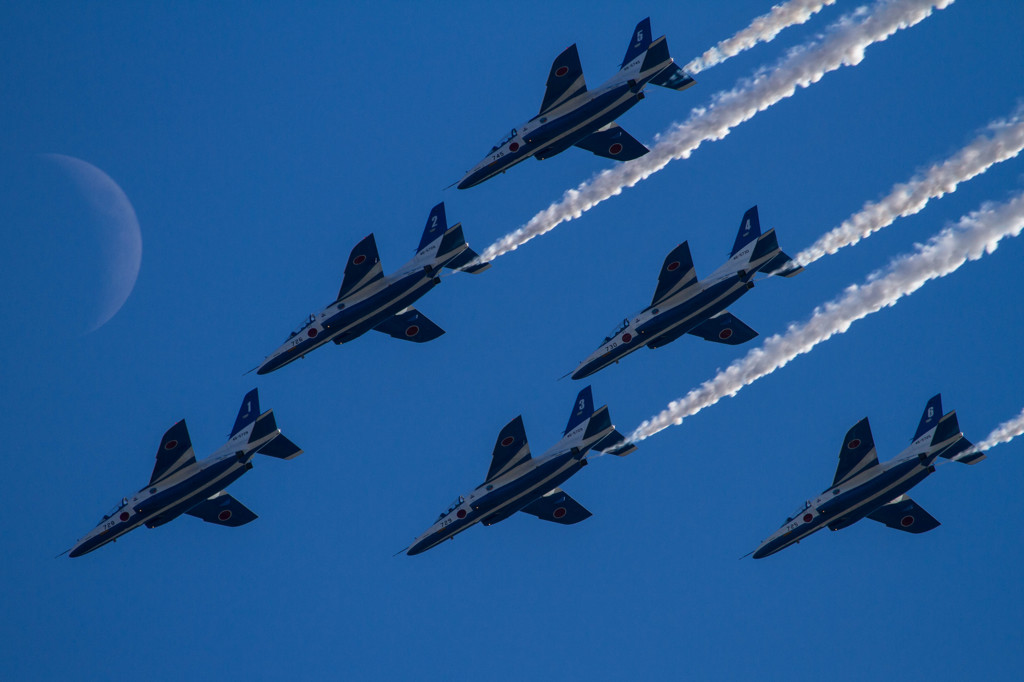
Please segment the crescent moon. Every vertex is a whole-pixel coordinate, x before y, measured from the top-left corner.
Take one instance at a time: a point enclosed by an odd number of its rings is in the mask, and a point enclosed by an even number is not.
[[[100,284],[100,309],[85,333],[90,333],[100,328],[118,312],[132,292],[141,266],[142,242],[140,227],[134,210],[124,191],[102,170],[80,159],[59,154],[45,154],[41,157],[55,162],[71,179],[96,216],[100,234],[103,275]]]

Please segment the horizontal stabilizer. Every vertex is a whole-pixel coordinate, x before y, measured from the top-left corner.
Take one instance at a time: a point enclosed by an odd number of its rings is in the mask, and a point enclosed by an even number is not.
[[[697,279],[688,243],[684,241],[673,249],[666,257],[658,277],[658,284],[650,305],[655,306],[668,298],[697,283]]]
[[[471,266],[468,264],[480,257],[477,253],[467,246],[458,256],[446,263],[445,267],[452,269],[456,269],[473,274],[477,274],[491,268],[491,262],[483,262]]]
[[[890,528],[916,534],[926,532],[940,526],[939,522],[910,498],[905,495],[902,495],[866,516],[870,519],[882,523]]]
[[[260,448],[257,452],[264,455],[274,457],[280,459],[294,459],[304,451],[282,434],[279,435]]]
[[[584,138],[574,145],[580,148],[589,151],[598,156],[614,160],[625,161],[638,158],[648,153],[649,149],[615,123],[612,123]]]
[[[556,488],[532,502],[521,510],[540,519],[566,525],[574,524],[584,520],[593,514],[559,488]]]
[[[637,447],[634,443],[627,441],[623,435],[614,429],[610,433],[595,444],[591,449],[608,454],[618,456],[625,456],[635,451]]]
[[[538,115],[542,115],[583,93],[587,90],[578,53],[577,46],[573,44],[559,55],[553,63],[546,84],[546,89],[540,110]]]
[[[181,420],[173,426],[164,434],[156,456],[156,462],[150,480],[151,485],[184,467],[196,461],[185,420]]]
[[[709,341],[730,345],[736,345],[744,343],[756,337],[759,334],[726,310],[699,324],[687,332]]]
[[[201,519],[206,522],[231,527],[237,527],[248,523],[258,518],[256,514],[226,492],[222,491],[205,500],[186,512],[187,514]]]
[[[437,338],[446,332],[414,308],[410,307],[377,325],[374,329],[389,335],[394,338],[419,343],[430,341]]]
[[[453,269],[460,269],[479,258],[478,254],[468,247],[464,237],[461,223],[457,223],[445,234],[437,253],[437,259],[444,261],[442,267]],[[463,270],[474,275],[491,267],[489,262],[484,262],[468,267]],[[455,257],[447,257],[452,253],[456,253]]]
[[[372,233],[356,245],[351,252],[345,268],[343,280],[337,297],[339,300],[365,287],[379,279],[383,278],[383,273],[374,236]]]
[[[696,84],[695,79],[676,64],[672,63],[652,78],[649,82],[655,85],[679,91],[682,91]]]

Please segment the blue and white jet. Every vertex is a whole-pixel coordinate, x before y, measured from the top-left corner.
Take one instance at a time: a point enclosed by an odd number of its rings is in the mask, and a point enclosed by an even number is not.
[[[432,209],[414,258],[391,275],[384,277],[373,233],[357,244],[350,255],[336,300],[318,313],[310,315],[301,327],[291,333],[288,339],[257,368],[257,374],[267,374],[303,356],[330,341],[338,345],[351,341],[372,329],[398,339],[422,343],[438,338],[444,331],[411,305],[440,282],[439,274],[443,268],[457,269],[476,274],[490,267],[489,263],[470,264],[479,257],[465,242],[461,222],[448,229],[443,201]]]
[[[77,557],[92,551],[143,525],[149,528],[160,526],[185,513],[207,522],[230,527],[240,526],[255,520],[258,516],[225,491],[226,487],[252,468],[252,458],[258,453],[281,459],[292,459],[303,452],[277,429],[272,409],[260,414],[257,389],[253,389],[244,398],[228,442],[207,458],[197,463],[185,421],[179,421],[164,434],[156,456],[156,461],[149,484],[130,497],[126,497],[88,534],[79,540],[69,552],[69,557]]]
[[[683,242],[669,253],[663,264],[651,305],[626,319],[572,372],[572,380],[589,376],[644,346],[654,349],[668,344],[687,333],[713,342],[735,345],[751,340],[758,334],[728,311],[727,307],[754,286],[753,277],[757,272],[790,277],[802,271],[779,247],[774,228],[761,235],[757,205],[744,214],[729,260],[704,280],[698,281],[687,242]]]
[[[650,21],[647,17],[637,25],[619,71],[596,90],[587,90],[576,44],[572,45],[557,57],[550,70],[540,112],[501,140],[478,165],[468,172],[458,184],[459,190],[472,187],[528,158],[546,159],[574,146],[613,160],[632,160],[650,151],[615,123],[615,119],[644,98],[643,88],[649,83],[681,91],[693,85],[695,80],[672,61],[664,35],[652,42]]]
[[[453,537],[476,523],[490,526],[521,511],[543,520],[568,525],[585,520],[591,513],[558,487],[588,463],[587,455],[592,450],[625,457],[637,448],[617,432],[611,422],[607,405],[594,412],[591,386],[579,392],[561,440],[539,457],[531,457],[522,417],[518,416],[504,427],[499,434],[493,452],[491,465],[484,482],[473,490],[457,499],[426,532],[414,540],[407,550],[408,555],[419,554]]]
[[[941,524],[905,494],[935,471],[935,460],[939,457],[972,465],[984,460],[986,456],[961,434],[955,411],[942,415],[941,395],[936,395],[928,401],[910,447],[883,465],[879,463],[868,419],[864,418],[848,431],[840,449],[838,466],[832,485],[817,497],[807,501],[789,516],[781,528],[763,542],[752,554],[755,559],[771,555],[826,527],[834,531],[847,527],[865,517],[897,530],[921,534]]]

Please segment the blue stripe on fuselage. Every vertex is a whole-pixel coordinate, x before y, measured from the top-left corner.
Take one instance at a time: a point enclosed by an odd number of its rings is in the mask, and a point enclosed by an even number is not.
[[[155,527],[167,523],[208,497],[214,492],[218,492],[243,475],[246,471],[245,464],[253,457],[251,452],[241,458],[234,456],[228,457],[203,469],[184,481],[151,496],[134,506],[134,510],[143,517],[151,516],[144,521],[148,527]]]

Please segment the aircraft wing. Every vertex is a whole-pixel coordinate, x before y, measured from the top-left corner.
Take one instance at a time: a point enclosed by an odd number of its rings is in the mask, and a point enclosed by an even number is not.
[[[184,467],[196,461],[185,420],[181,420],[169,429],[164,435],[159,447],[156,457],[156,462],[150,480],[151,485]]]
[[[670,252],[666,258],[658,277],[658,284],[651,305],[655,306],[671,296],[696,283],[697,279],[688,243],[684,241]]]
[[[186,512],[187,514],[201,519],[206,522],[232,527],[244,525],[258,518],[256,514],[239,502],[229,494],[222,490],[218,493],[205,500]]]
[[[906,495],[901,495],[866,517],[894,529],[917,534],[929,531],[940,525],[938,521]]]
[[[588,510],[561,489],[557,487],[540,498],[532,502],[521,510],[542,520],[568,525],[575,524],[593,515]]]
[[[378,325],[373,329],[387,334],[393,338],[420,343],[426,342],[437,338],[446,332],[414,308],[409,307]]]
[[[869,468],[878,465],[878,459],[868,419],[864,418],[848,431],[839,454],[839,462],[832,487],[837,486]]]
[[[518,416],[504,427],[497,437],[492,456],[492,461],[486,478],[485,483],[518,465],[531,457],[522,417]]]
[[[753,339],[759,334],[726,310],[701,323],[687,332],[693,335],[698,336],[706,340],[729,345],[737,345]]]
[[[354,247],[345,268],[343,281],[338,294],[338,300],[359,290],[371,283],[383,277],[382,267],[374,237],[372,233]]]
[[[648,153],[649,149],[630,135],[617,124],[613,122],[576,143],[575,146],[584,149],[604,158],[623,161],[635,159]]]
[[[540,110],[538,115],[542,115],[587,90],[576,45],[573,44],[557,57],[553,63],[546,84],[546,89]]]

